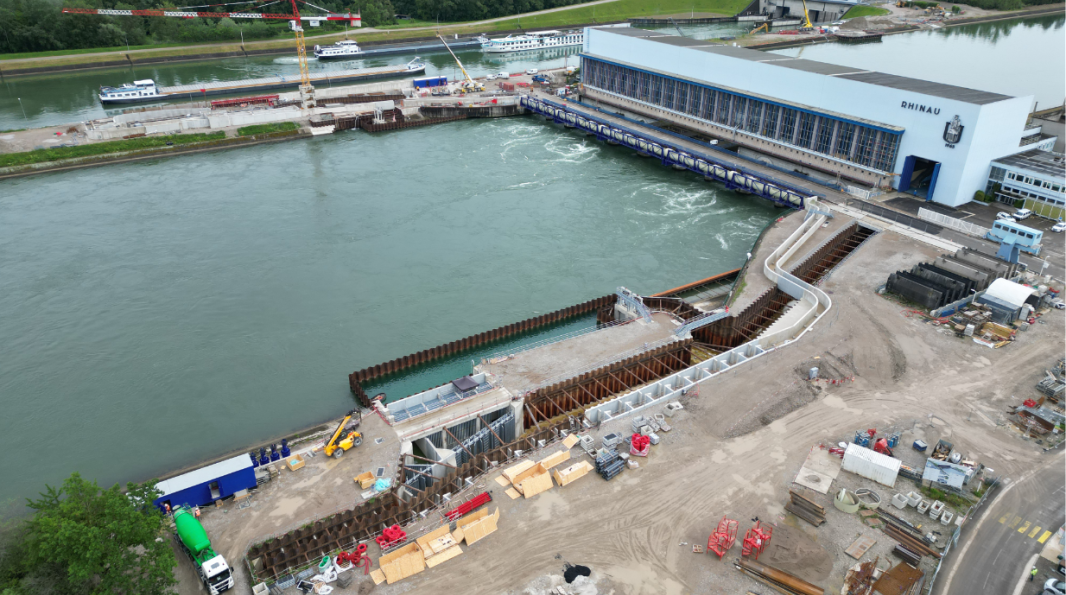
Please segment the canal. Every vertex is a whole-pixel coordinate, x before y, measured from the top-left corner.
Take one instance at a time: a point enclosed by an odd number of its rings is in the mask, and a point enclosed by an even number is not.
[[[740,266],[758,233],[782,212],[761,200],[726,191],[720,187],[532,117],[462,122],[376,135],[355,131],[321,138],[0,182],[0,400],[5,422],[0,442],[5,461],[0,501],[29,496],[75,471],[106,483],[144,478],[339,415],[354,405],[346,374],[361,368],[611,293],[621,284],[644,294],[660,291]],[[376,385],[392,397],[437,385],[470,370],[468,360],[448,362]],[[586,317],[550,330],[555,333],[576,332],[595,321]],[[522,341],[542,340],[538,332]]]

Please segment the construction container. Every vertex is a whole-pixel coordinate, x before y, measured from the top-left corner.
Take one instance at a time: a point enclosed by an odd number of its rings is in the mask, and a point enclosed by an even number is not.
[[[899,472],[901,461],[855,444],[849,444],[843,458],[842,469],[848,471],[893,488]]]
[[[515,91],[515,84],[508,82],[499,82],[498,86],[501,90],[511,92]]]

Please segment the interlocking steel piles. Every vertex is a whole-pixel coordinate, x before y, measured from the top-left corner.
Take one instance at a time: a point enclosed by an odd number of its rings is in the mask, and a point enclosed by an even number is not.
[[[618,452],[611,450],[604,454],[598,455],[596,458],[596,468],[598,472],[602,472],[606,467],[619,460]]]
[[[894,548],[892,552],[895,555],[911,566],[918,567],[922,556],[920,554],[910,550],[898,543]]]
[[[791,513],[816,527],[826,522],[824,508],[801,495],[795,492],[790,490],[790,502],[785,506],[785,510]]]
[[[607,482],[617,475],[620,474],[625,467],[625,462],[620,459],[604,467],[600,474]]]

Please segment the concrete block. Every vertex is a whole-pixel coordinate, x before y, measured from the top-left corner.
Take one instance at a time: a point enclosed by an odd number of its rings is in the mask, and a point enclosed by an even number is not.
[[[912,491],[907,494],[906,499],[908,505],[914,507],[918,505],[922,500],[921,495],[916,492]]]
[[[917,506],[917,510],[919,514],[926,514],[929,510],[931,504],[927,501],[922,500]]]
[[[901,510],[905,508],[909,503],[908,498],[902,495],[897,493],[893,497],[891,502],[893,506]]]
[[[948,511],[943,511],[940,521],[942,525],[950,525],[952,521],[954,516],[952,512]]]

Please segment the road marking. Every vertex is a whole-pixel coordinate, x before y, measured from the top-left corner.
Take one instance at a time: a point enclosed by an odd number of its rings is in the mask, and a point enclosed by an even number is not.
[[[1014,516],[1014,518],[1009,525],[1012,529],[1014,528],[1021,522],[1022,518],[1019,516]]]
[[[1031,538],[1035,538],[1036,536],[1040,532],[1041,528],[1040,526],[1035,526],[1031,532],[1028,536],[1031,540]]]
[[[1006,523],[1007,519],[1011,516],[1009,512],[1008,514],[1004,516],[999,519],[999,523],[1004,524]]]
[[[1026,522],[1016,531],[1020,533],[1025,533],[1029,528],[1032,524],[1028,521],[1024,521]]]
[[[1049,531],[1045,531],[1038,540],[1038,542],[1042,544],[1051,536],[1051,532]]]

